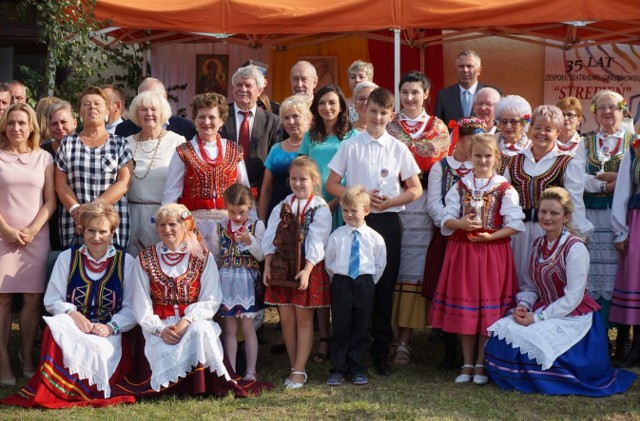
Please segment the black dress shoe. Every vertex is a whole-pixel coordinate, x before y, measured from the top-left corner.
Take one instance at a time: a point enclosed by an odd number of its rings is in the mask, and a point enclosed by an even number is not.
[[[384,361],[378,361],[374,363],[377,374],[383,376],[388,376],[392,373],[390,364],[386,361],[382,360]]]

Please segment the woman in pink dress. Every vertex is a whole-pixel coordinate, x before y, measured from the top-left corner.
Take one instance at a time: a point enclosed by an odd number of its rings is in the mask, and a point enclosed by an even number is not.
[[[0,120],[0,386],[14,386],[17,380],[11,370],[8,345],[11,328],[11,306],[14,293],[23,293],[24,305],[20,315],[22,343],[18,356],[22,363],[24,377],[31,377],[35,369],[32,354],[40,318],[41,306],[45,283],[45,274],[49,245],[48,220],[55,210],[56,202],[53,178],[53,160],[50,154],[39,148],[39,130],[34,112],[30,106],[18,103],[10,106]]]

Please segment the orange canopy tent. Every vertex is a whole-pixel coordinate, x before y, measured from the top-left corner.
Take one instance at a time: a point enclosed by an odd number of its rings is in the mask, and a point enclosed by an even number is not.
[[[434,45],[451,40],[457,41],[485,36],[503,36],[565,48],[578,47],[585,43],[640,43],[640,0],[557,0],[551,3],[547,0],[377,0],[342,0],[338,2],[324,2],[296,0],[272,0],[261,2],[254,0],[120,0],[97,0],[94,12],[97,18],[110,22],[115,42],[129,43],[142,42],[183,42],[206,41],[235,34],[235,38],[244,43],[256,45],[279,47],[302,35],[330,33],[357,33],[388,29],[406,30],[405,43]],[[440,36],[422,37],[419,28],[441,29],[446,31]]]

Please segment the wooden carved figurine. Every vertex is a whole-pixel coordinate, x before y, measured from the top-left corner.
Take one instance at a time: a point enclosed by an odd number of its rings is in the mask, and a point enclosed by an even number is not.
[[[274,243],[276,250],[271,262],[271,277],[269,285],[299,288],[299,281],[294,278],[301,269],[301,260],[302,234],[300,225],[297,221],[292,211],[291,206],[287,203],[283,203],[281,208],[280,219],[276,232]]]

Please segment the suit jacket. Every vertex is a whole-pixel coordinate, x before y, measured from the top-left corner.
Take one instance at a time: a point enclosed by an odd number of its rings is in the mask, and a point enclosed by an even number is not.
[[[435,112],[435,116],[443,120],[447,126],[450,120],[458,120],[464,117],[462,108],[459,84],[456,84],[446,87],[439,91],[437,98]],[[478,81],[476,92],[480,89],[486,86]],[[472,103],[470,107],[474,107]]]
[[[187,140],[191,140],[197,133],[193,122],[189,120],[173,114],[169,119],[167,129],[185,137]],[[127,137],[140,132],[141,128],[136,125],[130,120],[125,120],[116,127],[116,135]]]
[[[257,107],[251,132],[250,143],[250,153],[244,157],[251,186],[260,188],[264,171],[264,163],[271,147],[282,140],[282,133],[283,129],[280,117],[274,114]],[[236,115],[234,104],[229,105],[229,115],[220,131],[221,137],[233,142],[237,142],[238,130],[236,123]]]

